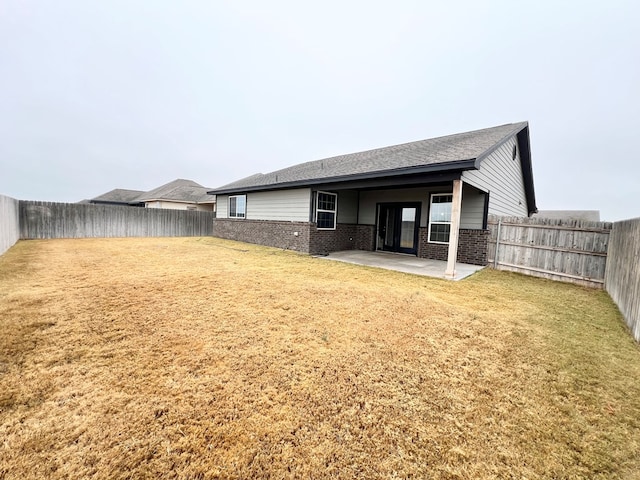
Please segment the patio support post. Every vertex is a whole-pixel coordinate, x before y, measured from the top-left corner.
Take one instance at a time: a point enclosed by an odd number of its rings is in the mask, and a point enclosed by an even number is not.
[[[448,259],[445,274],[446,278],[455,278],[455,267],[457,256],[459,236],[460,219],[461,213],[462,189],[462,180],[458,179],[459,180],[453,180],[453,191],[450,232],[448,252]]]

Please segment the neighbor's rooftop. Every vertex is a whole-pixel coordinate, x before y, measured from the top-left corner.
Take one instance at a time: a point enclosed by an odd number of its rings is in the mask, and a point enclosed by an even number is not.
[[[196,203],[208,203],[215,202],[215,198],[207,194],[208,189],[197,183],[191,180],[183,179],[177,179],[173,181],[161,186],[147,192],[143,192],[136,200],[138,202],[145,202],[161,200]]]
[[[110,191],[96,197],[92,198],[89,202],[96,203],[100,203],[104,202],[109,203],[130,203],[135,202],[138,197],[145,192],[139,190],[119,189],[115,189]]]

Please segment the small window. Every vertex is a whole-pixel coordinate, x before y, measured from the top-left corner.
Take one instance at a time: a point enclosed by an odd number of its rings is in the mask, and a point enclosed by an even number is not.
[[[187,208],[187,210],[192,211],[196,211],[197,209],[197,207],[192,205],[188,205]]]
[[[239,195],[235,196],[229,196],[229,218],[245,218],[246,212],[246,195]]]
[[[517,145],[515,144],[513,145],[512,154],[512,160],[515,160],[517,156]]]
[[[336,228],[336,216],[337,194],[318,191],[316,199],[316,220],[317,228],[323,230],[332,230]]]
[[[429,219],[429,224],[428,241],[431,243],[437,243],[448,244],[450,235],[452,202],[453,194],[432,194],[431,197]]]

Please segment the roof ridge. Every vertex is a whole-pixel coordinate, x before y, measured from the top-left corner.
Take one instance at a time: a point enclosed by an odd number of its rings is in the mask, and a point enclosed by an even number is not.
[[[215,193],[247,189],[271,189],[281,185],[302,185],[312,181],[316,183],[331,179],[345,179],[364,174],[369,175],[378,172],[403,171],[416,168],[441,169],[444,164],[456,165],[461,169],[461,162],[472,165],[480,157],[500,145],[508,138],[528,126],[528,122],[518,122],[464,132],[457,133],[333,156],[304,162],[292,165],[264,174],[255,174],[209,191]]]
[[[400,147],[427,141],[436,141],[453,137],[466,135],[475,134],[504,127],[511,125],[515,125],[525,124],[528,122],[519,122],[517,123],[509,123],[497,126],[480,129],[464,132],[460,132],[452,134],[405,142],[360,151],[347,153],[301,163],[291,166],[299,166],[320,161],[324,161],[351,155],[361,154],[393,148]],[[291,167],[286,167],[280,170],[283,170]],[[275,171],[270,173],[277,173]]]

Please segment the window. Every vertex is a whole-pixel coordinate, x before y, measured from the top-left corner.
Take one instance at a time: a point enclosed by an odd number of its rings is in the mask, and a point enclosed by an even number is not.
[[[336,216],[337,194],[318,191],[316,199],[316,220],[317,228],[329,230],[336,228]]]
[[[235,196],[229,196],[229,218],[245,218],[246,208],[246,195],[239,195]]]
[[[429,218],[429,226],[428,241],[432,243],[440,243],[447,244],[449,241],[451,222],[451,215],[453,194],[432,194],[431,198]]]

